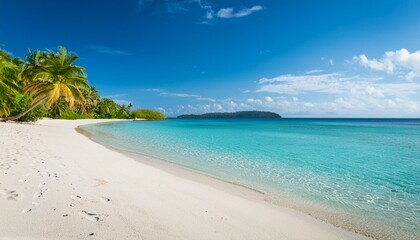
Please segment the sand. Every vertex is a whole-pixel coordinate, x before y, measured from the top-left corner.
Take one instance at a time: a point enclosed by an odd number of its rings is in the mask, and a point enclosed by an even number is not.
[[[369,239],[316,219],[306,214],[272,204],[264,199],[264,195],[248,189],[174,167],[156,167],[157,160],[142,156],[137,156],[141,161],[93,142],[87,137],[77,132],[75,128],[80,125],[111,120],[43,120],[33,124],[0,123],[0,239],[193,239],[309,239],[313,240],[346,239]]]

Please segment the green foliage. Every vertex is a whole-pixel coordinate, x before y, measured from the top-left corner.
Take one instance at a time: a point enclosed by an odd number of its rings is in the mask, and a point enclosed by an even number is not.
[[[151,120],[162,120],[166,118],[165,115],[160,112],[154,110],[144,109],[136,109],[138,110],[134,110],[132,113],[133,118],[139,118]]]
[[[30,94],[17,94],[14,99],[13,103],[11,106],[11,115],[15,115],[23,111],[28,108],[31,104],[31,99],[29,95]],[[19,121],[35,121],[44,117],[50,116],[48,111],[45,107],[44,105],[38,105],[38,106],[34,108],[34,109],[24,116],[19,119]]]
[[[19,119],[19,121],[23,121],[27,122],[29,121],[34,122],[45,117],[49,117],[49,113],[47,109],[46,109],[44,105],[39,105],[36,107],[24,116]]]
[[[119,107],[118,111],[117,112],[117,118],[122,119],[126,119],[131,118],[131,106],[132,108],[131,102],[128,106],[124,105],[124,104],[120,106]]]
[[[117,118],[119,107],[113,100],[106,98],[102,98],[104,99],[101,99],[97,106],[95,116],[97,118],[104,119],[113,118]]]
[[[71,108],[76,103],[84,103],[85,100],[81,90],[88,90],[89,86],[87,80],[87,75],[82,67],[74,65],[74,63],[79,57],[73,53],[69,52],[63,47],[58,47],[58,53],[50,50],[46,52],[36,51],[30,51],[30,55],[26,57],[22,72],[22,78],[25,80],[26,84],[24,91],[29,93],[33,97],[33,101],[37,101],[43,99],[47,100],[44,103],[48,109],[61,98],[64,98]]]
[[[131,110],[132,105],[130,104],[127,106],[123,104],[124,105],[119,105],[112,100],[113,99],[104,98],[99,100],[98,104],[96,105],[95,114],[95,118],[108,119],[110,118],[125,119],[131,118]]]
[[[67,112],[62,112],[60,116],[59,116],[56,118],[63,119],[71,120],[80,119],[89,119],[93,118],[93,114],[82,114],[75,112],[69,111],[65,111]]]
[[[10,106],[13,102],[14,96],[21,90],[21,86],[19,84],[19,74],[20,70],[19,65],[19,59],[14,59],[6,52],[0,49],[0,117],[4,116],[8,116],[10,113]]]
[[[100,96],[99,96],[98,92],[95,87],[90,86],[89,89],[82,89],[81,91],[85,99],[85,102],[82,104],[77,104],[75,108],[75,111],[83,113],[93,113],[96,111],[98,104],[101,100]]]
[[[69,106],[65,99],[61,96],[54,104],[53,103],[49,109],[50,116],[53,118],[61,118],[62,113],[65,112],[69,112],[71,111]]]
[[[63,119],[108,118],[118,118],[123,119],[132,118],[131,109],[132,105],[119,105],[110,99],[100,97],[97,90],[93,87],[88,85],[87,76],[83,67],[74,65],[74,63],[79,57],[73,53],[69,52],[63,47],[59,47],[57,52],[49,50],[46,51],[30,50],[23,60],[18,58],[12,58],[7,52],[0,49],[0,120],[5,121],[9,120],[30,121],[34,121],[43,117],[49,117]],[[155,114],[148,114],[155,118],[159,118],[163,117]]]

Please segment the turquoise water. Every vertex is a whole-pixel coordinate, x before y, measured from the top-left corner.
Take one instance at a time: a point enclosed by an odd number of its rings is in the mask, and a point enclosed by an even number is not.
[[[343,227],[374,236],[380,239],[420,239],[420,119],[292,119],[270,120],[182,120],[174,119],[163,121],[134,121],[89,125],[81,127],[93,135],[94,140],[120,149],[147,155],[182,165],[219,178],[266,192],[267,196],[274,201],[306,211],[315,216]]]

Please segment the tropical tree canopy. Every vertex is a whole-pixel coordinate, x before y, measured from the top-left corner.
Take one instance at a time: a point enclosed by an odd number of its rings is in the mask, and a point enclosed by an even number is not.
[[[76,54],[69,52],[63,47],[59,47],[57,52],[49,50],[45,51],[34,50],[29,50],[29,54],[22,59],[13,57],[5,51],[0,49],[0,121],[16,120],[29,121],[34,121],[40,118],[46,117],[72,119],[89,118],[132,118],[136,115],[131,112],[131,103],[127,105],[120,105],[111,99],[101,98],[96,89],[88,84],[87,76],[83,67],[75,65],[75,61],[79,58]]]
[[[25,66],[22,73],[22,78],[27,85],[24,88],[24,92],[28,92],[32,97],[34,102],[44,99],[46,100],[45,107],[50,108],[62,95],[71,108],[76,103],[84,103],[85,99],[82,93],[82,90],[88,90],[89,86],[87,80],[87,76],[82,67],[74,65],[74,62],[78,59],[77,55],[70,53],[63,47],[59,47],[57,52],[50,51],[46,52],[34,51],[30,51],[30,55],[26,59]]]
[[[0,49],[0,116],[8,116],[10,113],[10,109],[9,107],[12,101],[14,96],[18,93],[20,89],[18,84],[19,80],[19,75],[20,71],[19,64],[18,66],[19,60],[14,59],[6,52]]]

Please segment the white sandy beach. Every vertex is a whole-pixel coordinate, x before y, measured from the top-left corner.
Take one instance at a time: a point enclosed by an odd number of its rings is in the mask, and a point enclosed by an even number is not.
[[[120,153],[109,149],[92,141],[75,130],[78,125],[106,121],[106,120],[43,120],[33,124],[0,123],[0,239],[193,239],[318,239],[322,240],[337,239],[368,239],[368,238],[343,230],[291,209],[276,206],[264,200],[264,195],[245,188],[196,174],[187,174],[183,171],[174,171],[160,168],[143,163],[151,160],[146,157],[140,162]]]

